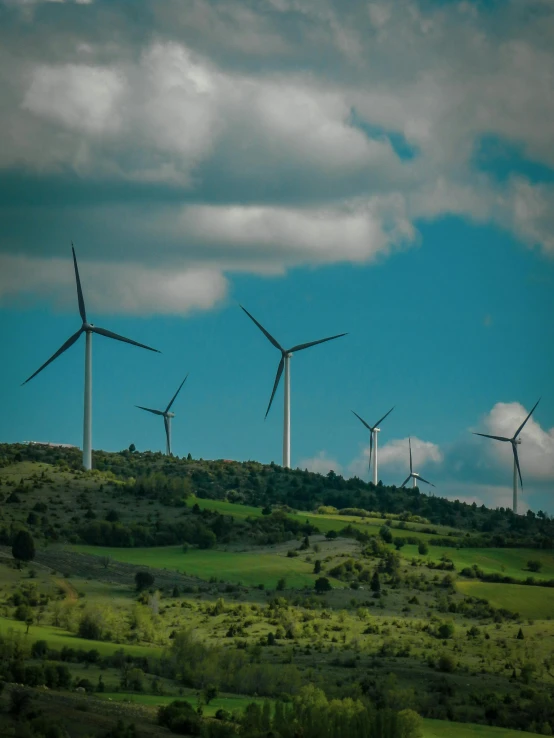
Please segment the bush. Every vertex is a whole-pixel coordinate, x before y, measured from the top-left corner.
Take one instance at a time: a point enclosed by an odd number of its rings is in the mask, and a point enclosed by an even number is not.
[[[314,588],[316,592],[321,593],[330,591],[333,588],[328,578],[324,577],[319,577],[315,582]]]
[[[418,553],[423,556],[428,554],[429,552],[429,548],[426,542],[425,541],[421,541],[418,545]]]
[[[540,572],[543,563],[537,560],[529,560],[527,563],[527,567],[529,571],[536,572]]]
[[[18,561],[18,563],[31,561],[35,555],[35,545],[32,537],[28,531],[21,530],[15,536],[12,547],[12,557]]]
[[[393,535],[389,527],[385,526],[382,526],[379,532],[379,535],[384,542],[389,544],[392,543],[393,539]]]
[[[454,658],[450,653],[444,653],[439,656],[437,663],[437,667],[439,671],[447,673],[451,673],[455,671],[456,666],[456,662]]]
[[[199,735],[201,731],[201,720],[194,710],[190,703],[184,700],[177,700],[167,705],[159,708],[157,718],[160,725],[169,728],[172,732],[184,735]]]
[[[153,585],[155,580],[154,576],[148,572],[142,571],[138,571],[135,576],[135,583],[137,591],[140,591]]]

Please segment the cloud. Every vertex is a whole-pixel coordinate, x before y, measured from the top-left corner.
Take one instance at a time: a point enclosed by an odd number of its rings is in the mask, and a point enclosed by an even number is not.
[[[532,415],[519,435],[522,442],[518,449],[518,455],[524,481],[554,481],[554,428],[545,431]],[[531,408],[527,409],[518,402],[504,403],[500,402],[495,404],[491,411],[483,419],[478,431],[510,438],[525,419]],[[507,471],[513,462],[513,456],[511,444],[501,442],[490,439],[478,439],[483,441],[483,451],[486,459],[495,466]]]
[[[408,438],[394,439],[378,448],[378,467],[379,479],[383,478],[382,472],[384,467],[387,482],[399,485],[409,472],[409,442]],[[443,453],[437,444],[412,437],[411,442],[414,472],[421,473],[424,468],[430,464],[441,464],[444,458]],[[369,444],[362,448],[358,456],[349,463],[347,467],[350,475],[364,478],[368,478],[369,458],[370,449]],[[395,476],[399,478],[394,482],[388,480]]]
[[[85,265],[81,264],[80,270],[87,312],[101,314],[106,313],[139,314],[145,312],[167,314],[185,314],[193,310],[211,308],[227,295],[227,281],[219,271],[203,268],[176,270],[146,268],[138,264],[115,264],[97,262]],[[60,308],[74,308],[76,312],[75,278],[69,261],[6,256],[0,254],[0,302],[17,295],[25,296],[29,303],[44,296],[48,297]]]
[[[507,228],[524,243],[550,257],[554,256],[554,186],[533,182],[513,172],[501,181],[480,168],[475,155],[486,135],[516,145],[522,157],[554,168],[553,98],[554,54],[548,40],[554,33],[554,7],[534,0],[524,8],[515,0],[489,7],[467,3],[392,2],[272,0],[248,8],[239,0],[223,3],[195,0],[185,15],[176,0],[145,0],[140,13],[116,0],[108,7],[101,3],[10,3],[5,5],[0,33],[0,137],[9,144],[0,149],[0,173],[19,173],[31,185],[43,182],[47,201],[25,201],[25,213],[41,238],[32,237],[10,190],[2,206],[3,221],[13,225],[0,242],[0,252],[36,259],[60,256],[60,232],[77,232],[90,267],[112,260],[145,269],[158,258],[156,275],[198,269],[221,275],[244,270],[260,274],[281,273],[299,264],[366,263],[418,242],[417,223],[449,214]],[[179,310],[182,303],[160,291],[160,307],[146,289],[138,290],[134,311]],[[66,182],[88,204],[77,208],[47,192],[49,183]],[[27,292],[30,284],[16,275],[12,283]],[[3,294],[14,300],[18,293],[14,287]],[[402,156],[398,142],[414,155]],[[216,300],[213,286],[206,307]],[[137,197],[149,208],[136,207]]]
[[[342,473],[342,466],[334,459],[327,457],[327,451],[320,451],[315,457],[302,459],[298,463],[298,468],[325,475],[331,470],[338,474]]]

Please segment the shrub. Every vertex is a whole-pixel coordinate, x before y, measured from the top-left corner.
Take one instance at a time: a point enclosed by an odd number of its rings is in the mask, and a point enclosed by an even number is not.
[[[540,572],[543,563],[537,560],[529,560],[527,563],[527,567],[529,571],[536,572]]]
[[[324,577],[319,577],[316,581],[314,587],[316,592],[321,593],[330,591],[333,588],[328,578]]]
[[[35,555],[35,545],[32,537],[28,531],[21,530],[15,536],[12,547],[12,557],[18,561],[18,563],[31,561]]]
[[[420,541],[418,545],[418,553],[423,556],[428,554],[429,552],[429,548],[426,542],[424,541]]]
[[[451,673],[455,671],[456,666],[456,662],[454,658],[450,653],[444,653],[439,656],[437,663],[437,667],[439,671],[447,673]]]
[[[135,576],[135,583],[137,591],[140,591],[153,585],[155,580],[154,576],[148,572],[142,571],[138,571]]]

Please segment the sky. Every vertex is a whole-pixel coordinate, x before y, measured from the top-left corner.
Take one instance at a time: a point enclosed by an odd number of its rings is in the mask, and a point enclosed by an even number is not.
[[[520,508],[554,512],[554,52],[554,3],[550,0],[488,2],[292,0],[205,0],[163,0],[0,1],[0,338],[2,342],[0,442],[45,441],[82,445],[84,337],[24,387],[20,385],[80,327],[71,249],[75,244],[89,321],[162,351],[160,355],[95,335],[93,342],[93,447],[117,452],[133,443],[140,450],[164,450],[163,422],[134,405],[164,409],[187,372],[189,377],[174,405],[173,451],[181,456],[282,462],[283,385],[264,421],[280,354],[240,309],[241,304],[285,347],[345,332],[345,337],[298,353],[291,360],[292,466],[367,478],[369,435],[351,410],[372,424],[392,407],[379,436],[379,477],[387,484],[400,484],[408,473],[408,438],[412,439],[415,470],[435,484],[434,494],[493,506],[511,506],[512,463],[510,445],[471,435],[473,431],[511,437],[540,396],[540,403],[521,434],[520,458],[523,480]]]

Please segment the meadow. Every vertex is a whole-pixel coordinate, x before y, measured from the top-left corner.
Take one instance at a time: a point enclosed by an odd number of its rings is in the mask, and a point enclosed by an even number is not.
[[[239,583],[253,587],[261,585],[273,590],[280,579],[285,578],[287,588],[313,588],[316,577],[313,573],[313,563],[306,562],[302,557],[288,558],[285,553],[277,554],[250,550],[246,552],[190,549],[185,554],[181,546],[175,546],[151,548],[116,548],[76,545],[69,550],[100,556],[109,556],[117,561],[162,569],[170,569],[194,575],[203,579]],[[344,586],[336,582],[338,587]]]
[[[549,588],[530,587],[523,585],[499,584],[468,580],[457,580],[457,589],[465,595],[476,597],[487,600],[490,604],[497,608],[504,608],[518,613],[525,618],[551,620],[554,616],[554,590]]]
[[[476,564],[486,573],[495,573],[523,580],[532,577],[538,580],[545,580],[554,579],[554,552],[534,549],[520,548],[455,548],[436,546],[430,546],[427,558],[438,563],[443,555],[453,561],[457,571]],[[407,545],[401,549],[401,555],[406,558],[418,557],[417,547],[413,545]],[[531,572],[526,565],[529,560],[538,560],[542,566],[540,572]]]

